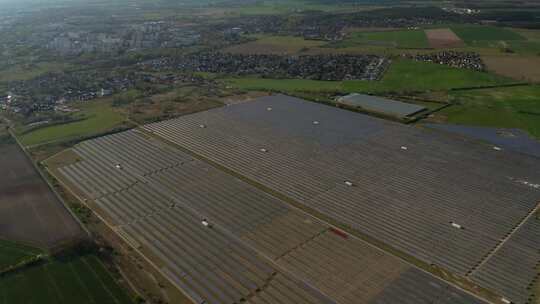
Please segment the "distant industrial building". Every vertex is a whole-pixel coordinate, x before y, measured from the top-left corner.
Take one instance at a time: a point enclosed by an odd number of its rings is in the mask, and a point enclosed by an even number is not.
[[[338,104],[357,109],[365,110],[370,112],[374,112],[396,117],[403,118],[410,117],[427,109],[422,106],[379,97],[362,94],[354,93],[349,95],[342,97],[337,100]]]

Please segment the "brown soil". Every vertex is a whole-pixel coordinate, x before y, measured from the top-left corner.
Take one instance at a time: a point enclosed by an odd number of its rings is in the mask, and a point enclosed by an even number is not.
[[[270,94],[267,92],[248,92],[250,93],[229,96],[220,98],[219,100],[226,105],[231,105],[244,103],[252,101],[260,97],[267,96]]]
[[[173,93],[160,95],[154,96],[150,102],[138,102],[129,106],[129,109],[124,109],[129,112],[130,119],[141,124],[157,120],[162,120],[206,110],[223,105],[215,100],[202,97],[196,99],[187,97],[181,98],[177,100]]]
[[[488,70],[497,74],[513,78],[521,81],[540,82],[540,56],[483,56],[483,59],[487,66]]]
[[[454,48],[463,47],[464,45],[463,41],[450,29],[431,29],[429,30],[425,30],[425,32],[429,42],[429,45],[433,48],[439,49],[448,48]]]
[[[345,29],[346,34],[347,33],[360,32],[384,32],[401,30],[401,28],[387,27],[349,27]]]
[[[78,240],[85,235],[78,223],[51,190],[41,177],[23,151],[15,144],[0,145],[0,166],[1,170],[0,181],[0,237],[48,249]]]
[[[226,52],[236,54],[242,54],[246,55],[253,54],[280,55],[290,55],[304,53],[313,48],[317,48],[327,43],[322,41],[304,40],[304,42],[301,38],[295,39],[291,38],[290,40],[278,38],[274,39],[270,38],[253,41],[229,47],[223,51]]]

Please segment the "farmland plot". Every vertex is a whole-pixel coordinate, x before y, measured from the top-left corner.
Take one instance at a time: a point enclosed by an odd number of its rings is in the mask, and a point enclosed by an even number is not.
[[[127,304],[132,302],[127,294],[113,279],[96,256],[88,255],[60,261],[55,261],[31,267],[20,272],[9,273],[0,280],[0,304],[18,303],[33,304],[90,304],[94,303],[107,304]]]
[[[464,45],[463,41],[450,29],[431,29],[425,31],[429,42],[429,45],[433,48],[437,48],[435,49],[442,48],[440,49],[450,48],[463,47]]]
[[[49,248],[82,236],[82,229],[76,221],[53,193],[35,169],[31,162],[16,144],[12,144],[0,145],[0,168],[2,169],[0,177],[0,238],[31,244],[40,247]]]

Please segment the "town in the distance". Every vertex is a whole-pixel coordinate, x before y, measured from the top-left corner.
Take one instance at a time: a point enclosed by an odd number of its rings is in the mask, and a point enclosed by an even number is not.
[[[540,304],[540,18],[540,2],[533,0],[426,1],[421,0],[0,0],[0,304]]]

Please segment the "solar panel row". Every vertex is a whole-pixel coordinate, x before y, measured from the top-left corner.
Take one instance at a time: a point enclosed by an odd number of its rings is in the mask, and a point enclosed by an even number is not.
[[[329,225],[303,212],[293,209],[283,202],[256,188],[182,152],[173,149],[136,131],[131,131],[79,144],[74,150],[80,155],[81,161],[60,170],[69,181],[85,192],[89,204],[135,247],[148,256],[153,258],[163,274],[198,303],[237,303],[243,299],[248,303],[383,303],[408,285],[400,279],[401,273],[412,271],[413,267],[359,240],[334,233]],[[417,284],[423,287],[413,290],[418,294],[401,304],[433,303],[451,292],[455,300],[468,295],[417,269]],[[434,286],[441,286],[426,296],[424,292]],[[381,293],[393,284],[396,291]],[[110,170],[123,172],[110,176]],[[483,303],[474,298],[470,303]],[[128,142],[137,143],[137,148]],[[102,190],[97,196],[96,189]]]
[[[443,136],[435,132],[406,126],[284,96],[263,97],[255,102],[212,110],[145,126],[146,130],[187,149],[205,158],[299,202],[309,210],[314,210],[431,264],[435,264],[465,276],[483,262],[489,254],[536,206],[540,199],[540,190],[529,185],[540,183],[540,166],[537,159],[505,151],[457,137]]]
[[[119,232],[135,245],[157,257],[164,273],[175,282],[193,299],[199,303],[237,303],[243,300],[259,298],[290,298],[286,303],[334,303],[321,294],[305,287],[303,283],[281,272],[239,239],[232,237],[230,233],[214,224],[211,228],[202,224],[201,220],[206,216],[186,204],[188,202],[174,196],[166,187],[153,183],[149,177],[183,164],[189,165],[194,160],[185,154],[177,153],[182,158],[180,163],[176,157],[168,158],[170,151],[162,148],[154,149],[159,143],[155,141],[146,141],[147,147],[154,152],[150,154],[132,154],[132,147],[119,144],[127,138],[136,142],[144,137],[134,131],[83,143],[74,149],[83,160],[60,170],[71,182],[81,188],[88,198],[95,198],[95,202],[104,217],[109,219]],[[146,175],[139,169],[131,169],[145,166],[153,163],[158,165]],[[101,189],[99,195],[95,195],[97,189]],[[122,172],[117,174],[111,172]]]
[[[482,285],[501,292],[506,298],[510,299],[515,303],[528,303],[533,294],[533,282],[540,274],[540,239],[540,218],[533,214],[510,238],[501,248],[494,253],[492,257],[488,260],[471,275],[472,279]]]

